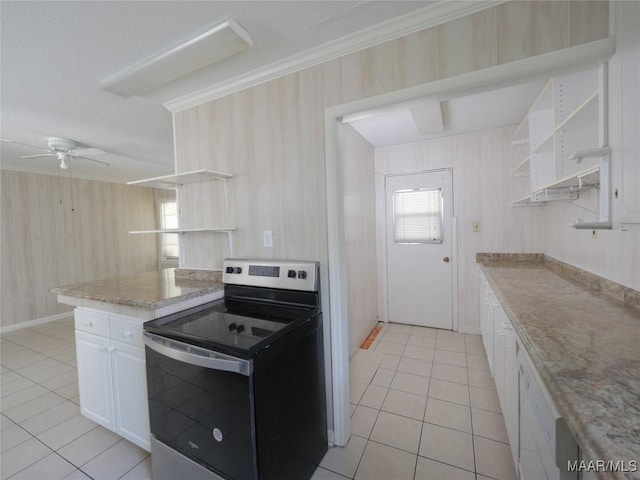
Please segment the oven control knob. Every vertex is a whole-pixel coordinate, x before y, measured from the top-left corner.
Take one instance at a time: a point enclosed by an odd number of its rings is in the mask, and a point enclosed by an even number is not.
[[[233,273],[234,273],[234,267],[228,266],[226,268],[226,273],[230,274]]]
[[[238,334],[242,333],[245,329],[246,328],[242,325],[238,325],[236,329],[236,330]]]
[[[303,270],[299,270],[301,271],[298,271],[298,278],[301,279],[306,279],[307,275],[307,272]]]
[[[235,267],[234,272],[234,273],[238,274],[242,273],[242,268],[240,267]]]
[[[234,323],[232,323],[228,325],[228,329],[230,332],[236,330],[236,328],[238,328],[236,324]]]
[[[287,278],[296,278],[296,271],[294,270],[288,270],[287,276],[289,277]]]

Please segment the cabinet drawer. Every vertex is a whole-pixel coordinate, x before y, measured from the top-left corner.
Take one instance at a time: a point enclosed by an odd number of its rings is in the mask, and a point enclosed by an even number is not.
[[[109,319],[108,315],[98,312],[76,308],[74,311],[74,315],[75,329],[101,336],[108,337],[109,335]]]
[[[110,316],[110,323],[111,339],[140,347],[144,347],[143,338],[142,339],[143,330],[142,321],[135,321],[116,316]]]

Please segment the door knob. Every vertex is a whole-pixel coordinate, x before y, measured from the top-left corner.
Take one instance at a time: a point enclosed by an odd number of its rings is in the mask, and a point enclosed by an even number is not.
[[[450,262],[450,258],[447,256],[446,255],[443,259],[443,260],[445,263],[449,263]]]

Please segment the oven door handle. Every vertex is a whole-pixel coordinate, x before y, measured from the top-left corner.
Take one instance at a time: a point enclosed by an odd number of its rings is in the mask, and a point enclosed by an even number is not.
[[[226,371],[247,376],[251,375],[252,371],[252,362],[246,360],[238,359],[219,353],[193,346],[177,341],[169,339],[146,332],[143,335],[144,344],[152,350],[162,355],[181,362],[210,369]],[[167,344],[172,344],[183,348],[174,348]]]

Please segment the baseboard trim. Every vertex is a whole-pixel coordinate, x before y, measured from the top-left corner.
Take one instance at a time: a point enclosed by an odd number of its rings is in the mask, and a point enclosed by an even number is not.
[[[458,332],[463,333],[480,335],[481,331],[479,327],[475,327],[463,325],[459,325],[458,328]]]
[[[0,327],[0,334],[3,334],[23,329],[37,326],[71,317],[73,316],[73,311],[71,311],[62,313],[36,319],[11,325],[4,326]]]

